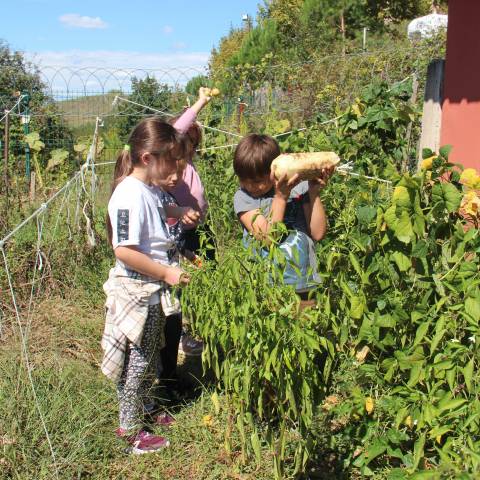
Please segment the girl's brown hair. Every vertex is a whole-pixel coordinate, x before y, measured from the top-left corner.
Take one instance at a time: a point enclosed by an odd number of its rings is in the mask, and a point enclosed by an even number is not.
[[[132,131],[128,140],[128,143],[118,156],[115,166],[111,195],[119,183],[132,173],[135,166],[140,165],[142,155],[147,152],[151,154],[160,162],[169,164],[176,163],[181,170],[185,167],[184,159],[187,153],[187,142],[184,136],[178,133],[173,126],[157,117],[148,117],[140,122]],[[110,245],[112,242],[112,227],[110,218],[107,212],[107,234]]]
[[[185,134],[186,142],[186,152],[187,160],[191,160],[194,156],[196,150],[200,144],[202,139],[202,131],[201,127],[197,122],[193,122]],[[174,125],[181,116],[179,115],[168,120],[171,125]]]

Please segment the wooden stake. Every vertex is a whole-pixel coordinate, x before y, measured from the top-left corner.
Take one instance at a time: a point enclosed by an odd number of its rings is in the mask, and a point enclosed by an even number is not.
[[[31,172],[30,181],[30,186],[29,197],[31,202],[33,202],[35,200],[36,190],[36,172],[34,171]]]
[[[440,138],[442,110],[443,84],[445,60],[438,59],[431,62],[428,67],[423,110],[422,125],[421,135],[417,158],[419,164],[422,160],[422,152],[424,148],[428,148],[437,153],[440,147]]]

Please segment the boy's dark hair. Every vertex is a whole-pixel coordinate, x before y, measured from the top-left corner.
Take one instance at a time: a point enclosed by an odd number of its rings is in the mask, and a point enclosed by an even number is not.
[[[250,134],[241,140],[235,150],[233,166],[236,174],[240,179],[256,179],[270,174],[270,167],[273,160],[280,155],[280,148],[276,140],[268,135]]]

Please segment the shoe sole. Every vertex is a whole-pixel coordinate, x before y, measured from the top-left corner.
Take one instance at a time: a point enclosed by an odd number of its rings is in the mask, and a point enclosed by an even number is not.
[[[203,352],[203,350],[196,352],[188,352],[188,353],[184,351],[179,349],[178,354],[182,356],[201,356]]]
[[[155,449],[147,450],[143,450],[136,447],[131,447],[127,449],[127,453],[135,455],[141,455],[151,453],[156,453],[170,446],[170,442],[168,440],[165,444]]]

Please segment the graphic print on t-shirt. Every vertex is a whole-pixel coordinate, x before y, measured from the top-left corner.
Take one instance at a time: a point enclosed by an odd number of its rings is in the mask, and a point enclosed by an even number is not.
[[[129,209],[118,209],[117,218],[117,233],[118,243],[128,240],[129,236]]]

